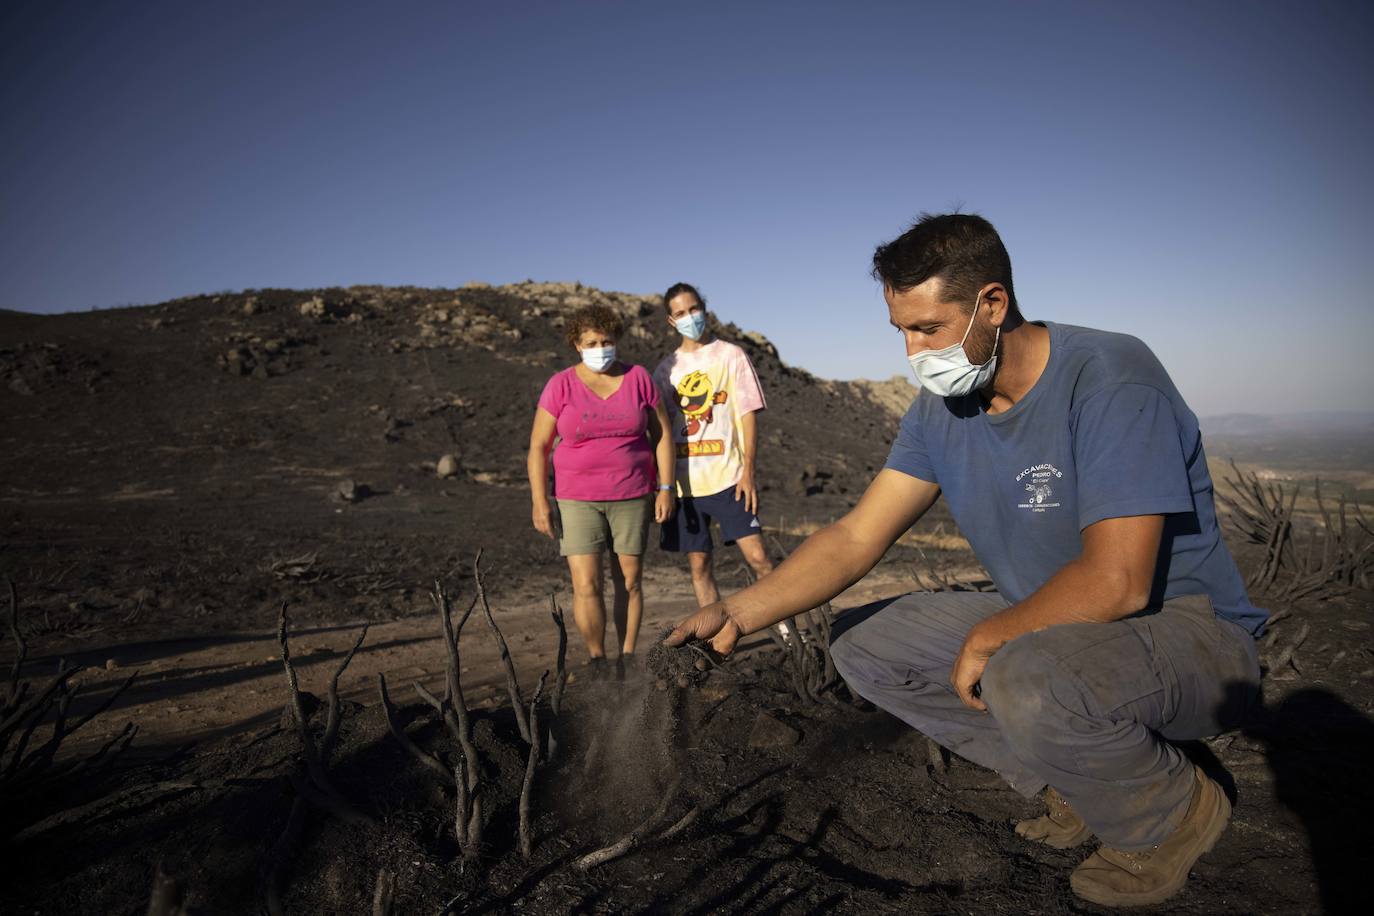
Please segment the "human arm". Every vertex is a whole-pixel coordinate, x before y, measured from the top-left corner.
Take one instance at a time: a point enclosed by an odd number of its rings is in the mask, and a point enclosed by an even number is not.
[[[1067,623],[1102,623],[1117,620],[1143,609],[1149,600],[1160,547],[1164,521],[1163,514],[1102,519],[1082,530],[1083,549],[1079,556],[1062,567],[1036,591],[1022,601],[976,624],[969,632],[953,664],[950,681],[965,705],[981,711],[988,707],[973,691],[989,659],[1006,643],[1027,633]]]
[[[746,511],[753,515],[758,513],[758,501],[756,479],[756,466],[758,431],[758,412],[768,407],[753,364],[743,350],[736,347],[732,351],[733,392],[731,398],[731,409],[737,412],[739,420],[740,444],[742,459],[742,474],[735,488],[735,501],[743,500]]]
[[[676,463],[675,449],[669,419],[664,401],[660,398],[656,401],[648,423],[649,437],[654,446],[658,485],[655,497],[655,523],[662,524],[671,517],[676,507],[675,467]]]
[[[555,537],[552,520],[553,508],[548,493],[548,456],[556,431],[556,418],[542,406],[537,408],[531,430],[527,464],[532,500],[532,520],[535,529],[549,538]]]
[[[709,640],[714,650],[728,655],[740,638],[826,602],[863,577],[905,531],[918,521],[936,500],[940,491],[937,485],[889,468],[879,472],[857,505],[841,519],[812,535],[772,572],[748,588],[710,606],[683,620],[664,642],[679,646],[690,639]]]
[[[735,501],[743,499],[745,510],[751,514],[758,514],[758,501],[756,481],[757,411],[750,411],[741,416],[742,449],[743,459],[742,475],[735,488]]]

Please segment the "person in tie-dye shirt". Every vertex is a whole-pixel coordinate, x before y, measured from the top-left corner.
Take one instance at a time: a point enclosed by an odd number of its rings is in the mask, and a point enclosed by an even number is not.
[[[703,607],[721,599],[713,574],[711,522],[716,521],[724,544],[735,544],[758,577],[774,569],[766,551],[758,515],[758,492],[755,475],[758,436],[757,416],[767,405],[751,360],[738,345],[713,337],[706,324],[706,302],[691,284],[679,283],[667,289],[663,301],[667,321],[681,336],[679,347],[659,364],[653,374],[666,402],[677,457],[676,476],[679,498],[676,512],[661,528],[661,548],[688,554],[695,595]]]

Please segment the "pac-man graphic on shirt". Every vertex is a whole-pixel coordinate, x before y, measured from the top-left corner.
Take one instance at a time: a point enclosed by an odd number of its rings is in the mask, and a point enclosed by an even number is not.
[[[728,394],[724,391],[716,391],[709,377],[699,369],[684,376],[677,384],[678,404],[686,421],[682,434],[686,436],[693,436],[713,421],[713,406],[727,402]]]

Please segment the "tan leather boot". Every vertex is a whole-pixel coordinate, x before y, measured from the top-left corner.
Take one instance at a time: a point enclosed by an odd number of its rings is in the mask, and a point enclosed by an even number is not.
[[[1104,846],[1079,865],[1071,876],[1071,887],[1079,897],[1106,906],[1133,906],[1159,903],[1176,893],[1185,883],[1190,869],[1199,857],[1211,850],[1227,824],[1231,813],[1231,806],[1223,790],[1195,767],[1194,791],[1187,813],[1177,829],[1157,846],[1145,851],[1127,852]]]
[[[1081,844],[1092,835],[1092,831],[1067,802],[1054,789],[1048,788],[1043,796],[1048,810],[1046,814],[1039,817],[1020,821],[1015,826],[1016,833],[1029,840],[1039,842],[1057,849],[1068,849]]]

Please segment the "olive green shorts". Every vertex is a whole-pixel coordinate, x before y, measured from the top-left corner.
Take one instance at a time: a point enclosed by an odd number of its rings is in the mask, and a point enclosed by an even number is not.
[[[564,556],[595,554],[609,546],[615,554],[639,556],[644,553],[648,526],[652,516],[654,504],[652,494],[632,499],[612,501],[590,501],[558,499],[562,529],[560,540],[560,553]]]

